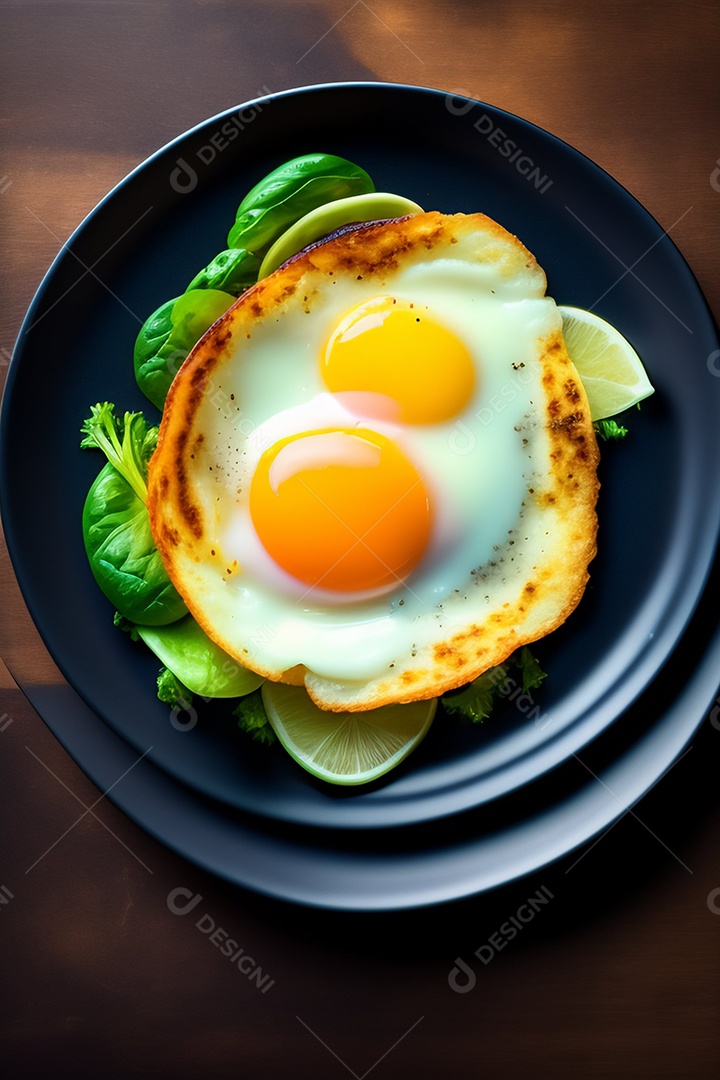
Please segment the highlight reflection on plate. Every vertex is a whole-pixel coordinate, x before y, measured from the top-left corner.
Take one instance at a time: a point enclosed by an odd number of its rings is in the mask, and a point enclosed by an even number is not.
[[[142,753],[152,743],[148,775],[173,804],[186,797],[184,814],[206,822],[207,795],[231,847],[236,808],[258,816],[243,820],[297,845],[297,860],[304,859],[295,826],[310,825],[341,832],[312,834],[339,857],[351,830],[385,829],[389,844],[394,827],[458,815],[483,829],[483,807],[523,801],[591,741],[613,738],[636,712],[685,632],[712,565],[720,521],[720,483],[712,451],[720,417],[720,380],[710,378],[705,360],[719,345],[701,293],[677,249],[643,208],[612,179],[566,144],[514,116],[432,90],[383,84],[342,84],[291,91],[256,102],[253,121],[208,165],[198,152],[237,110],[215,117],[164,148],[122,182],[85,221],[54,262],[27,315],[8,376],[1,426],[3,521],[13,562],[31,614],[61,671],[99,719],[107,749],[89,756],[67,715],[44,699],[46,719],[91,776],[100,781],[119,745]],[[657,393],[626,421],[631,434],[621,446],[602,447],[599,549],[585,598],[567,624],[535,648],[547,675],[531,719],[508,703],[480,730],[440,719],[422,746],[384,782],[356,792],[331,790],[300,771],[286,755],[249,744],[217,706],[204,709],[192,730],[178,731],[153,693],[157,662],[113,628],[111,609],[94,584],[85,559],[80,530],[81,507],[100,461],[78,449],[80,424],[95,400],[153,413],[133,381],[132,348],[140,321],[163,301],[182,292],[192,275],[221,248],[241,195],[271,168],[290,157],[320,148],[360,163],[381,187],[445,212],[482,210],[519,236],[549,274],[549,292],[559,303],[592,308],[619,328],[644,359]],[[236,868],[206,836],[203,851],[186,847],[156,799],[135,804],[117,791],[117,800],[141,824],[193,858],[245,884],[310,902],[354,906],[350,889],[299,895],[297,888]],[[541,172],[543,184],[500,152],[483,133],[488,121],[500,126]],[[574,826],[555,844],[534,838],[536,865],[591,835],[600,817],[590,815],[581,837]],[[694,702],[689,724],[698,724],[714,690],[699,653],[701,675],[686,687]],[[46,433],[41,447],[24,439],[28,416],[43,414]],[[413,902],[410,870],[407,888],[387,885],[389,906]],[[495,883],[531,868],[499,860]],[[64,567],[46,558],[48,520]],[[195,174],[193,185],[180,186],[177,170],[185,163]],[[652,781],[641,767],[636,798]],[[644,254],[637,276],[622,272]],[[658,731],[668,717],[656,701]],[[489,886],[470,873],[470,890]],[[363,135],[365,116],[373,115],[372,134]],[[368,906],[383,904],[368,886]],[[265,836],[265,862],[274,845]],[[538,828],[542,815],[522,828]]]

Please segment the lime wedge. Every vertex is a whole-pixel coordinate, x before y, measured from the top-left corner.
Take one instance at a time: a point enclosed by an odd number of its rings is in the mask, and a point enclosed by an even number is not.
[[[261,692],[268,718],[281,743],[290,755],[311,774],[330,783],[345,785],[363,784],[382,776],[400,763],[423,739],[430,727],[437,708],[437,699],[383,707],[365,712],[330,712],[322,710],[314,704],[304,688],[265,681]]]
[[[258,280],[270,274],[284,262],[308,245],[345,225],[421,213],[422,209],[418,204],[402,196],[384,192],[371,192],[332,201],[314,209],[300,219],[280,236],[268,251],[261,265]]]
[[[618,330],[595,314],[579,308],[559,306],[563,321],[563,330],[567,351],[581,378],[589,400],[591,419],[595,421],[613,416],[633,406],[654,392],[639,356]]]

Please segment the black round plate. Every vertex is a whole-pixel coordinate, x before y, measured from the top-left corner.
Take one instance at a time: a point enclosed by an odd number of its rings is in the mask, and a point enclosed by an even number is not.
[[[652,683],[688,625],[712,564],[720,520],[720,482],[713,453],[720,419],[720,382],[707,368],[718,341],[702,295],[681,255],[653,218],[613,179],[568,145],[516,116],[438,91],[385,84],[341,84],[300,89],[263,98],[211,119],[157,152],[108,195],[65,245],[42,284],[23,325],[8,376],[0,427],[2,516],[13,563],[30,611],[57,664],[91,709],[128,743],[166,773],[224,806],[293,824],[349,829],[388,828],[441,818],[495,801],[549,773],[610,728]],[[363,790],[339,790],[312,780],[278,748],[268,751],[239,736],[222,706],[201,707],[198,724],[181,731],[153,695],[157,661],[112,626],[112,610],[95,586],[84,556],[79,520],[85,495],[101,464],[99,455],[78,450],[79,428],[94,401],[154,413],[133,382],[132,347],[139,325],[160,303],[182,292],[193,275],[223,246],[239,199],[264,173],[292,155],[318,149],[347,156],[369,170],[379,189],[396,191],[445,212],[482,210],[518,235],[547,271],[550,293],[560,303],[592,308],[622,331],[644,359],[657,393],[628,418],[630,435],[624,444],[602,448],[599,551],[585,597],[569,622],[535,649],[549,677],[524,712],[509,700],[482,729],[441,717],[421,747],[387,779]],[[42,419],[42,439],[29,437]]]

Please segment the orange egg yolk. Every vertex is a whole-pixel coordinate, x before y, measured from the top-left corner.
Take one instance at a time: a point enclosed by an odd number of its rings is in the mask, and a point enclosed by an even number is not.
[[[475,364],[466,346],[454,333],[431,318],[422,306],[388,296],[379,296],[363,302],[349,310],[333,331],[321,360],[321,372],[324,383],[331,392],[368,391],[387,395],[400,405],[400,421],[410,424],[430,424],[447,420],[461,411],[471,398],[476,384]]]
[[[262,454],[250,487],[250,511],[254,527],[265,549],[281,568],[307,585],[335,591],[352,592],[383,589],[401,583],[420,561],[429,539],[431,524],[430,500],[419,471],[392,440],[372,430],[340,428],[302,433],[281,439]]]

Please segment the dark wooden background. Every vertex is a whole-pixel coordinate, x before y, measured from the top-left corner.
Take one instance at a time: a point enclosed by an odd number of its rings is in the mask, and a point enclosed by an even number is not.
[[[681,763],[568,872],[570,860],[491,895],[431,911],[369,916],[323,913],[268,901],[219,882],[162,848],[105,800],[74,824],[99,793],[71,761],[20,693],[7,668],[23,683],[51,683],[60,679],[25,610],[4,547],[0,553],[0,680],[0,1025],[0,1068],[7,1077],[314,1077],[388,1077],[717,1078],[720,1074],[720,781],[720,731],[706,721]],[[198,121],[265,91],[333,80],[388,80],[464,91],[539,124],[579,148],[622,182],[673,235],[717,315],[720,311],[720,181],[719,9],[703,2],[580,3],[575,0],[485,2],[229,0],[5,0],[0,3],[0,76],[2,91],[0,378],[33,292],[62,242],[100,198],[145,156]],[[268,994],[260,994],[191,923],[170,914],[165,898],[179,885],[203,895],[203,909],[276,980]],[[542,885],[555,899],[485,968],[476,960],[477,985],[464,996],[450,990],[447,977],[458,955],[467,958]]]

